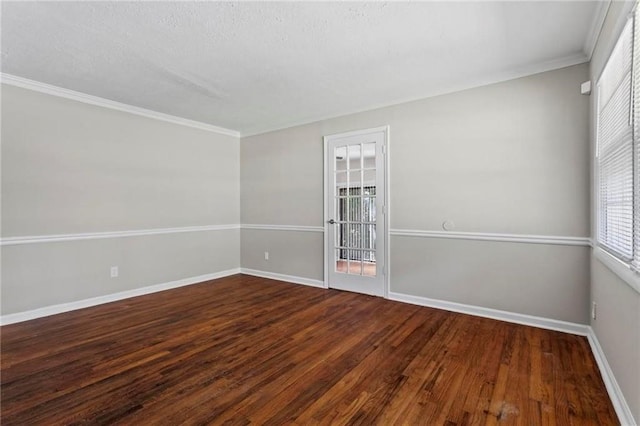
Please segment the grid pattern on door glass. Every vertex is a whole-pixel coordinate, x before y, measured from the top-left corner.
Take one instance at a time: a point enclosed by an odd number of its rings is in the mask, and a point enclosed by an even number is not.
[[[375,143],[363,143],[337,147],[334,152],[335,156],[335,187],[334,198],[336,224],[335,228],[336,272],[367,276],[376,276],[376,179]]]

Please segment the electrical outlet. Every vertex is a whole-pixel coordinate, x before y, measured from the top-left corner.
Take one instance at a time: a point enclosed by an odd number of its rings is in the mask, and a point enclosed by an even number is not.
[[[111,278],[115,278],[118,277],[119,273],[119,271],[118,266],[112,266],[110,269],[110,274]]]
[[[269,260],[269,253],[270,252],[266,251],[264,253],[264,260],[267,261]]]
[[[591,316],[593,320],[595,320],[597,316],[597,304],[594,300],[592,303],[592,305]]]

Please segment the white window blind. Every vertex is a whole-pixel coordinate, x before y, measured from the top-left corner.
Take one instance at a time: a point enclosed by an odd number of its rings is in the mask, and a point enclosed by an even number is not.
[[[640,11],[636,5],[631,24],[633,25],[633,40],[632,75],[631,81],[632,85],[633,130],[634,151],[634,251],[632,265],[633,270],[640,271],[640,149],[638,149],[640,145],[640,41],[640,26],[639,22]]]
[[[596,161],[598,168],[598,243],[604,248],[624,261],[631,262],[634,258],[634,130],[632,124],[632,68],[633,46],[633,21],[629,20],[611,55],[598,82],[598,106],[597,155]]]

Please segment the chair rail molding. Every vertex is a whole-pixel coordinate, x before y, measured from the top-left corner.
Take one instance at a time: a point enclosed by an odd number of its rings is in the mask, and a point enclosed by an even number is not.
[[[587,237],[556,236],[543,235],[508,234],[496,233],[463,232],[443,231],[418,230],[404,229],[391,229],[390,234],[396,236],[449,239],[457,239],[487,241],[508,242],[536,244],[564,245],[573,246],[580,246],[591,247],[591,239]]]
[[[0,246],[5,246],[57,242],[100,239],[111,238],[117,238],[167,234],[191,232],[220,231],[225,230],[240,229],[240,224],[225,224],[221,225],[215,225],[193,226],[169,228],[160,228],[140,230],[117,231],[85,233],[63,234],[44,235],[34,236],[26,236],[6,237],[0,239]]]

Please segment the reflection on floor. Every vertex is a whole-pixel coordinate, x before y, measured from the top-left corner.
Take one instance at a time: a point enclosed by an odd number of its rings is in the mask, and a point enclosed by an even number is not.
[[[349,424],[376,425],[620,425],[586,337],[412,305],[345,291],[316,288],[243,275],[237,275],[1,327],[0,357],[2,425],[127,424],[131,425],[230,424],[284,425]]]
[[[376,262],[368,262],[362,261],[362,275],[369,276],[376,276]],[[361,270],[360,261],[349,261],[349,274],[361,275]],[[338,272],[347,273],[347,260],[338,260],[336,263],[336,271]]]

